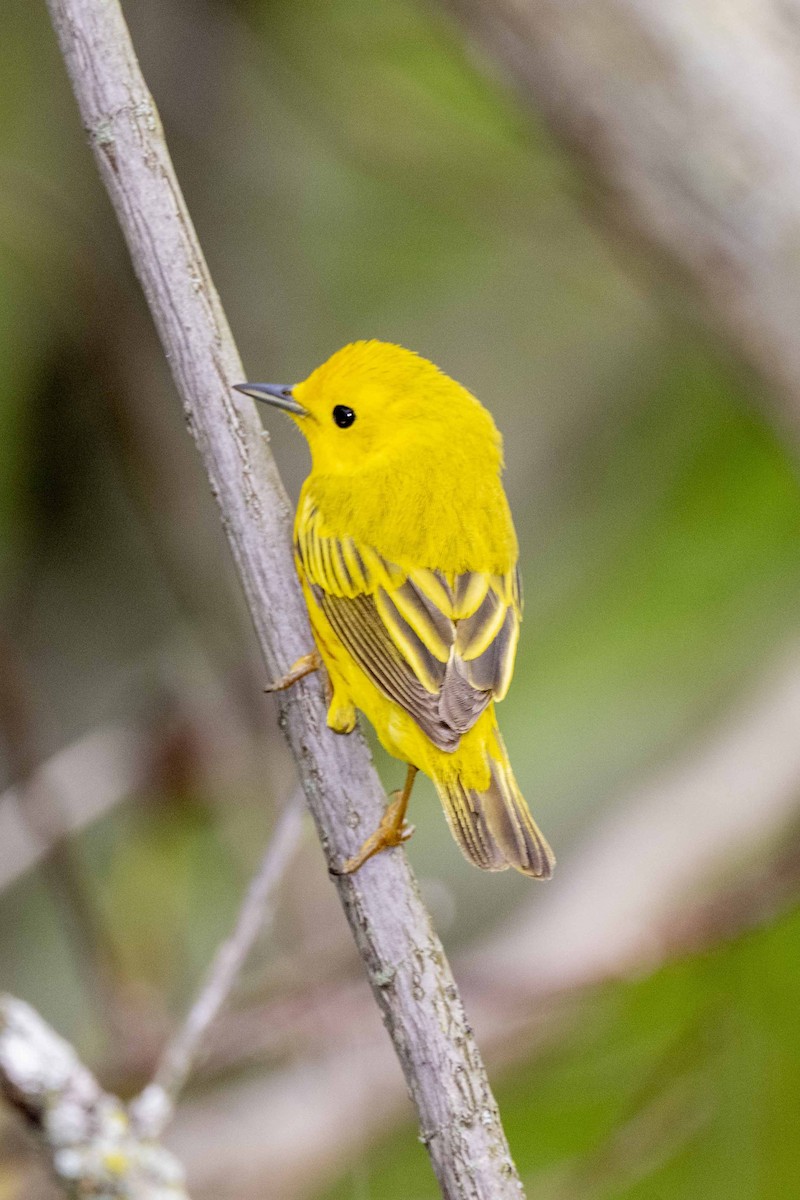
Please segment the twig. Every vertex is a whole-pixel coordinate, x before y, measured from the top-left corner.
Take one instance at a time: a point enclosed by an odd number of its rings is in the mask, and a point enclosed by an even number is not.
[[[253,403],[230,388],[245,376],[172,167],[156,108],[143,80],[117,0],[47,0],[87,133],[168,357],[184,408],[215,494],[266,663],[267,678],[276,678],[313,645],[307,615],[292,563],[288,503]],[[486,1074],[449,967],[402,851],[392,851],[367,864],[355,877],[341,877],[336,885],[389,1034],[402,1066],[441,1189],[447,1200],[518,1200],[521,1190]],[[360,734],[340,738],[327,729],[321,680],[307,679],[279,701],[283,724],[330,867],[351,856],[379,820],[386,800]]]
[[[74,1200],[188,1200],[180,1162],[154,1140],[140,1136],[119,1098],[106,1093],[79,1060],[72,1047],[58,1035],[25,1003],[10,996],[0,996],[0,1086],[11,1103],[27,1117],[45,1148],[57,1179]]]
[[[42,877],[57,907],[77,961],[88,977],[90,999],[98,1008],[109,1033],[117,1036],[123,1027],[121,982],[114,943],[109,936],[75,848],[65,837],[67,822],[62,796],[52,783],[52,777],[39,770],[36,723],[23,664],[10,641],[0,635],[0,674],[3,684],[0,700],[0,739],[6,743],[8,757],[17,786],[18,817],[34,843],[38,842],[43,849],[41,865]]]
[[[160,1136],[173,1114],[177,1098],[185,1084],[200,1050],[204,1036],[226,1002],[257,936],[273,920],[275,891],[285,874],[299,842],[303,816],[302,795],[298,792],[288,802],[269,843],[266,853],[249,887],[231,934],[218,948],[199,993],[182,1027],[165,1049],[151,1083],[131,1105],[131,1112],[140,1129],[152,1137]]]

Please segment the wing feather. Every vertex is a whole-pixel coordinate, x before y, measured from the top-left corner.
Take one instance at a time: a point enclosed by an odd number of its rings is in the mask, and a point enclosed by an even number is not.
[[[457,577],[454,589],[454,614],[458,620],[472,616],[484,601],[489,585],[489,576],[483,573],[473,572],[468,572]]]
[[[434,654],[426,643],[406,620],[396,605],[397,590],[390,593],[382,588],[377,591],[375,602],[378,614],[392,640],[427,691],[437,694],[440,690],[445,676],[445,663],[449,655],[449,646],[446,651],[443,659]]]
[[[455,634],[454,622],[451,614],[453,605],[445,600],[446,608],[442,607],[429,596],[421,585],[410,578],[406,578],[404,582],[392,592],[392,603],[406,622],[431,653],[442,663],[446,663],[449,657]]]
[[[494,638],[485,649],[474,657],[465,659],[466,675],[471,685],[480,691],[490,690],[498,701],[504,698],[510,684],[519,633],[519,616],[512,606],[505,610],[504,620]]]
[[[437,747],[452,752],[492,699],[502,699],[508,689],[515,657],[521,614],[519,579],[515,568],[503,575],[467,571],[454,577],[429,569],[403,570],[368,547],[357,545],[352,538],[337,538],[327,533],[317,508],[306,498],[295,533],[298,568],[304,575],[319,606],[345,648],[380,691],[410,714]]]
[[[496,583],[488,588],[482,602],[472,615],[459,621],[456,639],[457,652],[466,660],[474,659],[484,654],[494,641],[503,625],[508,610],[508,603],[504,600],[502,592],[502,578],[498,587]]]

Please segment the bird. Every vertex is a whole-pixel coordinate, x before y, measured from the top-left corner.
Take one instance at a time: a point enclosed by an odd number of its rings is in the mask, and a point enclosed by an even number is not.
[[[386,751],[407,765],[405,786],[393,795],[378,828],[336,874],[352,874],[376,853],[405,842],[414,830],[405,819],[415,776],[420,769],[432,779],[456,841],[467,860],[488,872],[512,868],[536,880],[550,878],[556,860],[518,788],[496,720],[495,705],[505,697],[513,672],[522,611],[517,538],[502,481],[502,439],[488,410],[465,388],[425,358],[399,345],[366,339],[343,346],[298,385],[242,383],[236,389],[287,413],[308,441],[312,465],[300,493],[294,526],[294,555],[316,646],[267,690],[281,690],[324,665],[329,680],[327,724],[341,735],[353,731],[359,711],[369,719]]]

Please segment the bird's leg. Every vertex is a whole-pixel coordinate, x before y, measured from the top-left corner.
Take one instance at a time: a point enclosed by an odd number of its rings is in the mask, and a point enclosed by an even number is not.
[[[273,693],[287,689],[306,676],[320,669],[322,665],[322,659],[317,649],[300,657],[296,661],[282,677],[265,688],[265,693]]]
[[[377,830],[367,838],[356,855],[347,860],[341,869],[330,873],[337,875],[353,874],[370,858],[381,851],[401,844],[410,838],[414,831],[414,826],[405,824],[405,817],[414,781],[418,768],[409,763],[405,785],[402,790],[394,793]]]

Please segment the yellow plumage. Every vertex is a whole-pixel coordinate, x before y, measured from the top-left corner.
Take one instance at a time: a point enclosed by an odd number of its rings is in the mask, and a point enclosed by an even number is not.
[[[372,341],[348,345],[292,389],[247,384],[245,391],[289,409],[309,443],[313,468],[302,489],[295,524],[296,561],[318,647],[333,688],[327,721],[339,733],[352,730],[358,709],[369,718],[388,753],[427,773],[433,780],[463,854],[480,867],[496,871],[510,866],[541,879],[552,874],[553,854],[530,815],[513,776],[495,718],[494,703],[505,696],[512,675],[521,615],[516,536],[501,480],[502,442],[490,415],[469,392],[425,360],[400,347]]]

